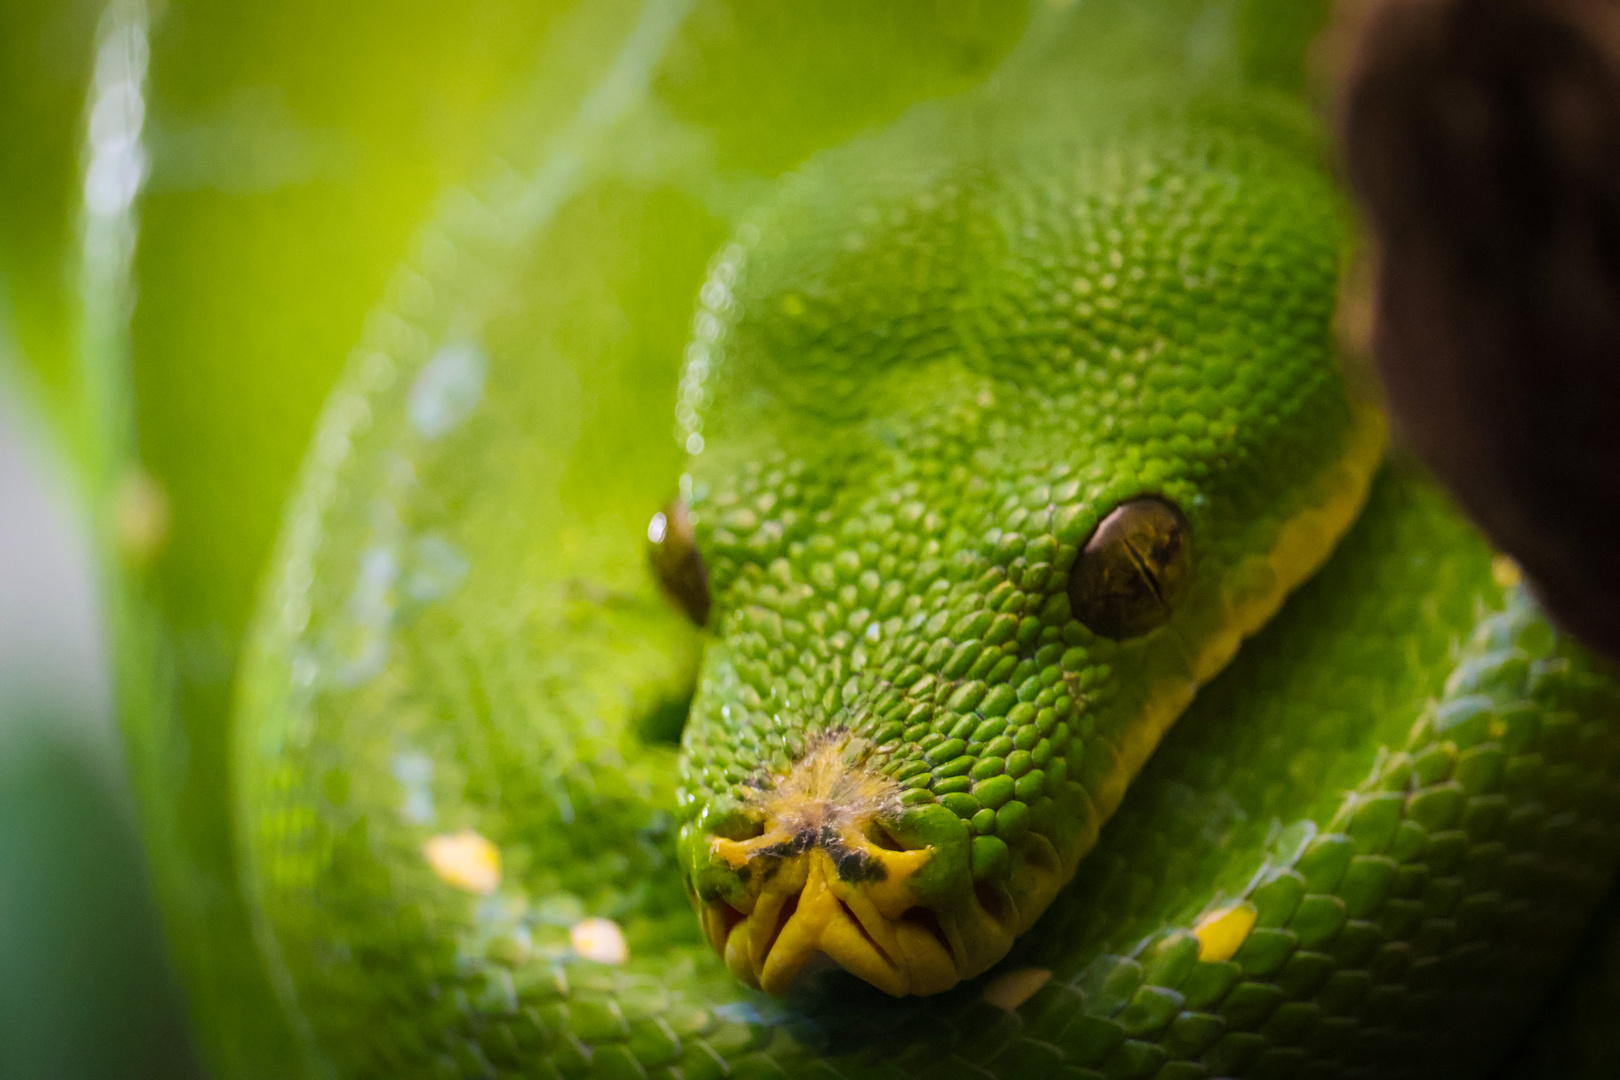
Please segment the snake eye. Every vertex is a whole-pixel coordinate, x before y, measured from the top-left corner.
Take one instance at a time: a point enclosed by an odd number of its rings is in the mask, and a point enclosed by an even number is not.
[[[1160,499],[1145,497],[1121,504],[1103,519],[1086,544],[1070,576],[1068,591],[1073,616],[1094,632],[1115,640],[1143,635],[1168,620],[1192,579],[1192,557],[1188,524],[1177,509]]]
[[[695,624],[702,627],[706,622],[711,607],[707,571],[697,547],[690,517],[683,501],[675,500],[653,516],[648,527],[649,561],[661,587],[682,609]]]

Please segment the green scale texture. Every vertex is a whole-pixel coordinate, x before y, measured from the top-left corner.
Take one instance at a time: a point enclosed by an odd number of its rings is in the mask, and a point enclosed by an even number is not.
[[[1340,214],[1308,151],[1310,125],[1264,85],[1245,98],[1254,4],[1088,2],[1036,21],[991,90],[924,110],[792,179],[766,213],[747,216],[756,186],[741,182],[730,201],[680,167],[650,172],[643,144],[690,145],[694,133],[654,111],[603,151],[585,195],[563,201],[537,237],[524,198],[471,203],[435,232],[367,333],[320,429],[288,520],[244,679],[234,735],[236,822],[257,939],[315,1077],[642,1080],[1285,1077],[1481,1075],[1537,1004],[1620,861],[1620,700],[1611,677],[1551,630],[1526,597],[1492,583],[1489,551],[1423,479],[1387,468],[1335,555],[1197,696],[1126,790],[1131,702],[1166,661],[1163,633],[1112,647],[1077,631],[1062,609],[1061,564],[1109,501],[1150,487],[1177,498],[1193,523],[1202,583],[1179,615],[1222,612],[1257,554],[1335,460],[1348,409],[1326,353]],[[902,725],[893,767],[967,835],[999,839],[1001,810],[1075,792],[1118,807],[1070,884],[997,969],[936,998],[895,1000],[838,973],[783,1002],[741,988],[701,938],[682,884],[679,829],[819,724]],[[689,473],[720,602],[706,643],[661,599],[643,567],[645,519],[675,489],[682,464],[666,434],[673,401],[682,438],[707,442]],[[891,317],[936,344],[906,346],[892,372],[777,380],[748,340],[825,341]],[[846,222],[892,263],[838,293],[844,248],[817,240],[851,171],[880,157],[873,199],[908,216]],[[478,894],[442,881],[422,855],[429,839],[474,829],[501,854],[499,883]],[[1230,962],[1200,964],[1191,930],[1202,916],[1247,899],[1258,926]],[[916,285],[968,278],[977,290],[961,320],[931,331]],[[613,919],[629,945],[623,965],[586,960],[569,932],[585,916]],[[739,316],[709,284],[782,297],[789,276],[805,282],[798,305]],[[1052,978],[1012,1011],[983,1000],[987,983],[1028,967]],[[972,109],[1010,122],[990,155],[951,134]],[[956,208],[952,243],[897,251],[891,240]],[[1107,144],[1117,166],[1054,172],[1053,152]],[[1191,397],[1203,431],[1158,430],[1170,393]],[[1066,117],[1106,99],[1135,120],[1083,131]],[[1025,224],[1052,261],[1014,287]],[[1165,113],[1163,86],[1224,93]],[[1190,277],[1219,292],[1220,304],[1180,310]],[[673,740],[695,688],[684,783]],[[972,794],[996,760],[1013,793]],[[799,719],[778,726],[769,694],[793,695]],[[1226,350],[1193,350],[1209,326],[1230,333]],[[1073,437],[1110,470],[1054,450]],[[963,348],[993,331],[1007,347],[996,356]],[[815,423],[775,424],[776,411],[804,406]],[[714,349],[708,378],[693,381],[697,347]],[[1133,387],[1134,355],[1165,341]],[[1027,149],[1042,130],[1065,133],[1050,152]],[[1185,265],[1175,237],[1209,240]],[[1214,469],[1201,439],[1233,448]],[[1193,175],[1171,193],[1169,164]]]
[[[1554,634],[1518,591],[1502,592],[1487,579],[1485,554],[1432,492],[1408,479],[1386,476],[1361,522],[1329,565],[1193,705],[1134,787],[1119,818],[1041,931],[1078,941],[1106,932],[1131,948],[1096,955],[1075,982],[1084,1004],[1065,1036],[1089,1043],[1081,1056],[1105,1075],[1154,1075],[1145,1062],[1200,1062],[1160,1076],[1310,1076],[1475,1074],[1499,1053],[1611,878],[1616,851],[1617,697],[1612,682]],[[1182,927],[1241,896],[1257,905],[1257,926],[1231,962],[1203,965]],[[1054,1017],[1072,988],[1049,989]],[[1337,630],[1321,635],[1306,623],[1326,619]],[[1403,555],[1371,556],[1382,543]]]
[[[946,806],[968,829],[913,812],[897,824],[949,854],[971,833],[975,877],[1006,878],[1009,845],[1034,832],[1071,868],[1197,680],[1197,656],[1278,578],[1269,556],[1281,525],[1356,483],[1339,465],[1351,414],[1331,357],[1330,320],[1340,228],[1333,191],[1308,160],[1208,123],[1197,133],[1159,121],[1130,135],[1066,145],[1047,124],[1042,148],[1023,158],[1014,142],[993,170],[957,163],[935,130],[903,131],[822,160],[722,254],[704,289],[681,392],[687,446],[702,447],[684,480],[715,598],[714,631],[684,746],[683,801],[694,825],[682,837],[702,895],[724,890],[705,869],[704,835],[753,835],[741,785],[787,769],[819,731],[848,731],[873,748],[865,767],[899,780],[908,807]],[[1071,616],[1065,585],[1079,547],[1113,506],[1144,494],[1168,498],[1186,513],[1198,564],[1196,591],[1164,632],[1124,643],[1096,635]],[[937,856],[927,873],[961,872]],[[923,161],[907,171],[908,140]]]

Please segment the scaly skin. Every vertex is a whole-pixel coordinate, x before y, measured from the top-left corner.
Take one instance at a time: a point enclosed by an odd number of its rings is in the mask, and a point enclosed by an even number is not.
[[[262,940],[318,1070],[341,1077],[1160,1077],[1478,1074],[1533,1006],[1620,859],[1620,694],[1583,653],[1560,637],[1423,479],[1377,466],[1381,427],[1338,374],[1330,328],[1344,217],[1298,108],[1268,93],[1149,80],[1108,97],[1027,57],[1011,60],[1000,89],[923,111],[803,169],[714,258],[694,323],[677,414],[690,459],[681,485],[708,575],[707,633],[698,638],[640,569],[634,500],[564,515],[559,462],[539,432],[560,423],[544,369],[491,361],[481,403],[436,420],[460,353],[388,379],[366,372],[335,403],[292,519],[244,691],[239,799]],[[1175,505],[1190,536],[1192,580],[1159,627],[1115,640],[1074,618],[1068,585],[1100,520],[1145,495]],[[679,761],[666,723],[695,686]],[[810,970],[818,951],[862,976]]]
[[[915,165],[897,138],[828,159],[806,171],[719,261],[702,292],[705,316],[682,383],[694,456],[684,481],[713,599],[712,635],[684,744],[682,853],[712,939],[737,972],[780,994],[817,946],[890,993],[938,992],[998,961],[1070,877],[1144,761],[1196,691],[1320,561],[1359,508],[1383,444],[1378,417],[1349,403],[1333,362],[1329,326],[1340,229],[1332,190],[1309,164],[1261,140],[1206,122],[1156,118],[1099,136],[1044,125],[1039,148],[1021,153],[1017,131],[987,171],[979,147],[922,142]],[[1071,614],[1068,582],[1085,542],[1114,508],[1147,496],[1179,506],[1191,545],[1191,585],[1161,629],[1116,640]],[[837,745],[844,772],[873,790],[840,799],[799,792],[775,807],[755,791]],[[780,927],[782,894],[799,894],[805,873],[815,875],[796,916]],[[798,856],[773,855],[788,839],[790,816],[811,847]],[[822,911],[805,901],[834,892],[849,911]],[[831,819],[845,835],[827,843],[809,836]],[[862,827],[884,831],[890,851],[859,835]]]

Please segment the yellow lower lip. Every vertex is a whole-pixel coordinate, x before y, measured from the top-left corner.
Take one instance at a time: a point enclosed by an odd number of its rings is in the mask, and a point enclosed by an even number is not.
[[[1014,841],[1011,877],[1003,882],[975,882],[967,876],[966,849],[947,856],[962,863],[962,878],[941,893],[938,880],[927,886],[927,900],[918,892],[927,876],[918,874],[942,853],[924,843],[908,847],[883,823],[899,812],[896,784],[847,758],[848,737],[836,735],[816,747],[756,799],[760,810],[760,835],[741,840],[711,835],[704,840],[711,865],[734,872],[736,885],[702,899],[693,894],[706,937],[739,979],[779,997],[810,972],[833,963],[893,996],[936,994],[979,974],[1001,958],[1053,898],[1079,854],[1064,860],[1047,840],[1032,832]]]
[[[903,849],[873,841],[886,834],[876,821],[899,810],[897,784],[861,765],[863,747],[836,735],[815,746],[758,799],[763,820],[761,835],[745,840],[709,837],[709,857],[737,872],[745,888],[726,899],[712,899],[700,907],[705,934],[739,979],[773,994],[784,994],[816,956],[822,956],[891,994],[938,993],[961,979],[959,965],[943,936],[926,928],[911,879],[933,856],[932,848]]]
[[[818,845],[795,856],[771,859],[770,878],[755,896],[751,912],[741,913],[718,901],[706,906],[704,924],[710,940],[739,979],[775,995],[786,993],[813,958],[819,954],[893,996],[937,993],[960,981],[957,966],[944,942],[920,923],[904,916],[915,907],[905,880],[929,860],[930,850],[895,852],[872,848],[867,854],[881,865],[885,873],[854,884],[841,878],[832,853]],[[738,842],[718,840],[714,846],[731,845]]]

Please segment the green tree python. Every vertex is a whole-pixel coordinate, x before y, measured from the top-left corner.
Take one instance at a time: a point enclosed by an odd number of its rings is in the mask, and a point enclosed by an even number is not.
[[[1351,227],[1302,95],[1234,60],[1242,40],[1204,23],[1263,5],[1079,3],[972,92],[925,105],[812,159],[759,200],[697,282],[684,352],[666,355],[681,465],[670,472],[581,448],[564,386],[499,355],[476,326],[363,354],[330,408],[291,510],[243,687],[236,745],[239,826],[260,944],[317,1075],[348,1078],[1150,1078],[1480,1075],[1535,1010],[1620,860],[1620,695],[1596,662],[1551,628],[1525,590],[1425,478],[1385,459],[1384,422],[1341,367],[1332,324]]]

